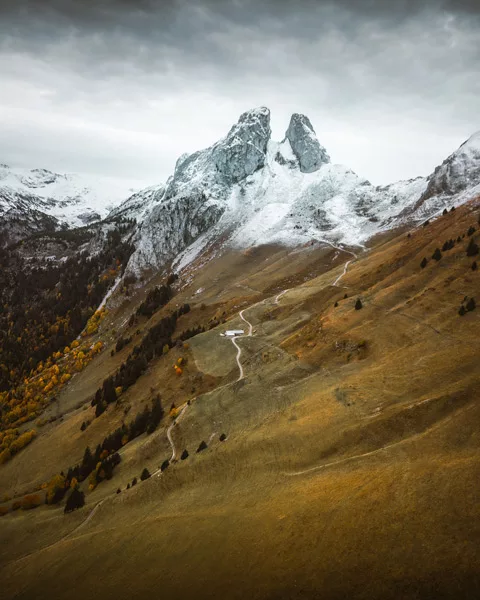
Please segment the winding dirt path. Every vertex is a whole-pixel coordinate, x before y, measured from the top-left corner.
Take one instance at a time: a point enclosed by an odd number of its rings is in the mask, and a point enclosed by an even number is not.
[[[172,451],[172,455],[169,462],[173,462],[176,458],[176,450],[174,442],[171,433],[173,429],[181,419],[185,413],[189,405],[186,402],[182,407],[178,415],[175,420],[170,426],[167,430],[167,438],[170,444]]]
[[[242,349],[237,343],[236,339],[241,339],[247,337],[252,337],[253,333],[253,327],[252,323],[245,318],[243,312],[248,309],[244,309],[238,312],[240,318],[245,322],[248,327],[248,333],[244,335],[231,338],[232,343],[237,350],[236,360],[239,370],[239,376],[237,382],[242,380],[244,377],[244,371],[243,367],[241,363]],[[247,308],[252,308],[260,303],[258,303]]]
[[[357,254],[351,251],[345,249],[341,247],[335,245],[325,240],[320,240],[321,242],[329,245],[333,248],[341,252],[344,252],[351,255],[353,257],[345,263],[344,266],[343,272],[335,279],[331,285],[333,287],[338,287],[338,284],[348,271],[348,267],[354,260],[358,258]],[[274,303],[278,304],[281,297],[288,292],[292,288],[286,289],[279,293],[275,298]]]
[[[239,376],[236,382],[241,381],[245,377],[243,367],[241,361],[242,351],[241,347],[237,344],[237,339],[253,336],[253,324],[244,316],[244,312],[253,308],[259,304],[263,303],[267,300],[263,300],[241,310],[238,314],[240,318],[248,327],[248,333],[241,336],[233,337],[230,340],[237,350],[236,360],[239,370]],[[5,565],[20,561],[28,557],[37,552],[44,551],[61,542],[66,540],[85,526],[92,520],[101,505],[116,494],[113,493],[108,496],[96,504],[86,518],[75,528],[71,532],[49,545],[18,558]],[[398,442],[361,455],[349,457],[329,463],[310,468],[306,470],[293,473],[283,473],[287,476],[294,476],[306,474],[310,472],[328,467],[333,465],[368,456],[397,445],[403,442]],[[189,406],[188,402],[185,402],[175,420],[168,428],[166,433],[172,452],[170,463],[176,459],[177,452],[172,435],[172,430],[181,419]],[[343,273],[337,277],[331,285],[336,286],[346,273],[351,262],[357,258],[356,254],[343,248],[335,246],[329,242],[324,242],[338,250],[350,254],[353,258],[349,260],[345,263]],[[280,300],[291,288],[289,288],[280,292],[274,299],[274,304],[278,305]],[[161,467],[152,474],[152,477],[162,475]],[[214,432],[210,437],[209,444],[216,434]],[[212,393],[219,390],[217,389],[207,393]],[[221,387],[226,387],[231,384],[227,384]]]
[[[247,337],[252,337],[253,333],[253,325],[244,316],[244,312],[262,303],[266,303],[264,300],[242,310],[238,314],[241,319],[248,325],[248,333],[240,336],[232,337],[231,341],[237,350],[236,360],[239,370],[239,375],[237,382],[245,378],[243,367],[241,363],[242,349],[237,343],[237,339],[241,339]],[[358,258],[357,254],[349,250],[344,249],[343,247],[337,246],[325,240],[319,240],[322,242],[327,244],[340,252],[344,252],[352,256],[344,265],[343,271],[333,282],[330,286],[338,287],[338,284],[348,271],[348,267],[354,260]],[[287,288],[280,292],[274,299],[274,304],[278,305],[280,300],[291,288]]]
[[[345,263],[343,272],[337,277],[331,285],[334,287],[338,287],[338,284],[342,278],[346,275],[349,266],[353,260],[357,259],[358,258],[357,254],[351,251],[345,249],[341,247],[335,245],[328,242],[325,242],[328,244],[332,247],[340,251],[350,254],[353,257]]]

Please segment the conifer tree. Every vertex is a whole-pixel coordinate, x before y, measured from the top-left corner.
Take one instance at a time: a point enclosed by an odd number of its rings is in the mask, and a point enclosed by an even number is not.
[[[442,257],[442,256],[441,252],[439,248],[436,248],[432,256],[432,259],[439,261]]]
[[[466,252],[468,257],[475,256],[479,253],[479,248],[477,244],[475,243],[474,238],[471,238],[468,246]]]
[[[421,262],[420,265],[423,270],[426,267],[427,263],[428,262],[426,257],[424,257]]]
[[[355,304],[355,310],[359,310],[362,309],[363,305],[360,299],[358,298]]]
[[[145,481],[147,479],[151,477],[151,475],[148,469],[146,468],[144,468],[142,472],[140,477],[141,481]]]
[[[206,449],[207,449],[207,445],[205,441],[203,440],[200,444],[196,452],[199,453]]]
[[[64,511],[65,513],[72,512],[72,511],[82,507],[85,504],[84,493],[77,488],[74,488],[71,493],[67,499],[66,505]]]

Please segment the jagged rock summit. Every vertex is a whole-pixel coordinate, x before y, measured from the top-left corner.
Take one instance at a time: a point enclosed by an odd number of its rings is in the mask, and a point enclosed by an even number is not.
[[[270,119],[270,111],[266,106],[243,113],[224,139],[213,147],[212,156],[217,170],[221,172],[228,181],[236,183],[247,177],[265,165],[268,142],[271,136]]]
[[[165,185],[138,195],[127,208],[130,215],[144,200],[150,207],[142,212],[135,240],[136,249],[126,270],[138,273],[148,269],[157,270],[173,260],[173,267],[179,270],[208,248],[224,245],[239,248],[269,244],[297,246],[314,240],[332,244],[360,245],[374,235],[403,223],[428,218],[451,202],[453,193],[459,202],[469,200],[480,181],[480,134],[474,135],[427,178],[422,177],[377,188],[345,166],[331,163],[327,151],[320,143],[308,116],[293,113],[283,142],[271,140],[270,111],[265,106],[244,112],[226,136],[210,147],[179,158],[174,172]]]
[[[435,196],[448,197],[463,191],[465,189],[480,185],[480,131],[477,131],[467,140],[439,166],[435,169],[434,173],[427,178],[428,182],[427,188],[420,201],[421,203]]]
[[[291,118],[290,123],[285,135],[285,140],[288,140],[294,154],[298,161],[301,171],[305,173],[311,173],[318,170],[322,165],[330,162],[330,158],[325,148],[319,143],[314,129],[308,117],[302,114],[294,113]]]

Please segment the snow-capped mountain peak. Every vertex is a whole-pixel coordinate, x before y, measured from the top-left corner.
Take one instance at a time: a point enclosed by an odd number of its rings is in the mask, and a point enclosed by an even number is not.
[[[435,170],[433,174],[428,177],[428,186],[426,191],[422,198],[422,202],[434,196],[443,195],[445,196],[457,193],[468,187],[480,184],[480,131],[474,134],[467,140],[440,165]]]
[[[78,227],[106,217],[111,210],[131,195],[135,188],[130,182],[104,177],[98,177],[75,174],[58,174],[42,168],[32,169],[15,168],[2,164],[0,168],[0,224],[7,229],[5,240],[11,242],[41,230],[48,224],[48,229],[52,230],[61,227]]]
[[[423,219],[451,202],[451,194],[463,191],[467,194],[480,178],[480,134],[475,134],[453,154],[428,178],[421,177],[377,188],[345,166],[332,164],[326,150],[320,143],[308,117],[297,113],[293,114],[282,143],[271,139],[269,108],[261,107],[243,113],[225,137],[211,147],[180,158],[162,196],[151,209],[147,210],[136,237],[136,249],[127,268],[137,272],[150,268],[156,270],[174,258],[176,268],[181,268],[208,246],[222,240],[223,244],[239,247],[275,243],[293,246],[317,239],[338,244],[362,244],[373,235],[407,221]],[[445,199],[446,189],[450,195]]]

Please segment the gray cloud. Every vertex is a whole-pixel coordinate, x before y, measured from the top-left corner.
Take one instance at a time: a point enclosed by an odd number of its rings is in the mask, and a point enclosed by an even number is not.
[[[206,146],[222,136],[243,110],[263,103],[271,108],[274,135],[281,139],[291,112],[307,112],[334,160],[346,164],[378,183],[429,172],[479,126],[477,105],[480,88],[480,8],[477,2],[441,0],[420,3],[410,0],[392,3],[364,0],[255,2],[251,0],[90,1],[56,0],[0,4],[0,126],[3,140],[1,161],[60,170],[85,171],[136,178],[152,183],[167,178],[179,154]]]

